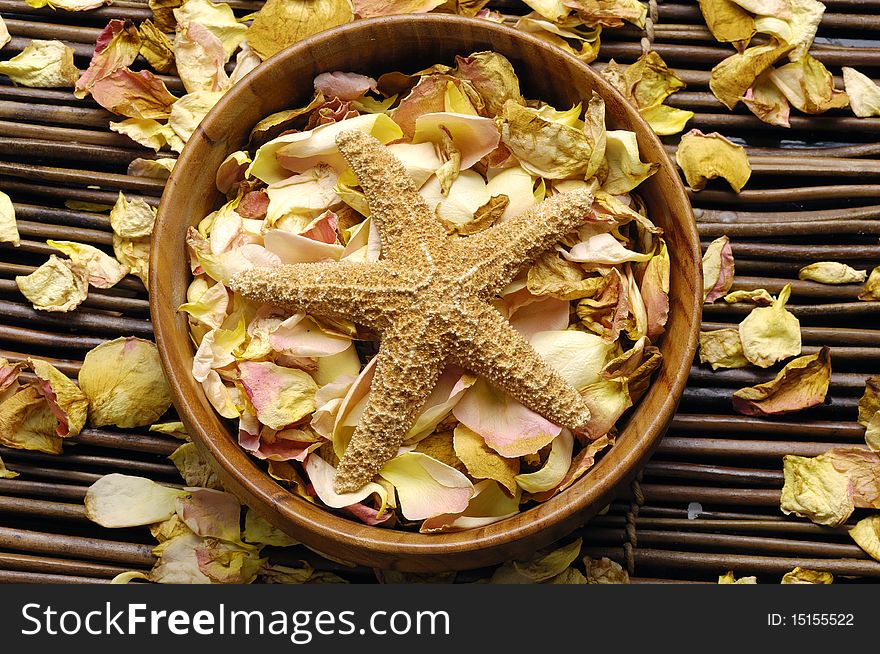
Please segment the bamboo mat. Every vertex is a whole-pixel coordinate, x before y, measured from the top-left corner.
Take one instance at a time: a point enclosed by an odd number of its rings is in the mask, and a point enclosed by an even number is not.
[[[845,527],[834,529],[783,516],[779,510],[783,454],[816,455],[836,445],[862,443],[864,431],[854,420],[866,377],[880,372],[880,302],[858,302],[859,286],[828,286],[796,280],[799,267],[815,261],[834,260],[869,269],[880,263],[880,118],[857,119],[845,110],[816,117],[792,116],[790,131],[765,125],[742,108],[730,113],[708,91],[709,69],[731,52],[711,38],[695,2],[651,2],[647,29],[605,30],[598,67],[611,58],[629,64],[650,44],[689,85],[666,103],[697,112],[687,128],[715,131],[748,146],[754,176],[739,196],[716,185],[691,196],[704,245],[724,233],[730,237],[736,262],[735,289],[767,288],[773,294],[792,281],[791,311],[801,319],[805,354],[830,345],[834,370],[827,404],[778,419],[747,418],[733,413],[729,397],[736,388],[771,379],[773,372],[747,369],[715,372],[694,364],[677,417],[641,479],[582,531],[587,553],[612,557],[629,569],[634,581],[714,581],[728,569],[772,583],[797,565],[833,572],[839,581],[878,580],[880,566],[849,539]],[[131,276],[109,291],[94,290],[76,313],[58,315],[35,312],[17,291],[13,276],[32,272],[53,251],[44,242],[49,238],[81,241],[112,251],[108,216],[64,208],[66,199],[112,204],[119,189],[157,205],[163,182],[126,175],[130,160],[158,156],[106,128],[113,116],[88,99],[76,100],[69,91],[16,88],[0,79],[0,186],[14,201],[23,243],[16,249],[0,243],[0,356],[15,361],[34,354],[48,359],[67,374],[75,374],[86,351],[118,335],[151,337],[146,290]],[[0,448],[0,457],[21,477],[0,481],[0,582],[105,582],[123,570],[150,568],[153,539],[146,529],[108,530],[86,521],[81,502],[87,487],[104,473],[121,472],[179,484],[176,468],[166,458],[180,442],[144,431],[86,429],[58,456]],[[98,33],[111,17],[140,21],[151,15],[145,1],[121,0],[108,7],[80,14],[30,8],[21,0],[0,0],[0,11],[13,37],[1,54],[7,60],[35,38],[59,38],[74,49],[78,67],[85,69]],[[824,0],[828,8],[812,51],[837,76],[846,64],[880,80],[880,0]],[[376,581],[371,570],[343,568],[296,548],[271,552],[276,561],[307,559],[319,569],[333,570],[353,581]],[[738,305],[706,305],[703,328],[735,326],[751,308]],[[261,2],[227,0],[240,16],[258,8]],[[506,0],[493,6],[513,14],[522,4]],[[183,92],[179,79],[163,77],[172,92]],[[485,570],[458,575],[464,581],[486,576]],[[664,137],[671,153],[680,136]]]

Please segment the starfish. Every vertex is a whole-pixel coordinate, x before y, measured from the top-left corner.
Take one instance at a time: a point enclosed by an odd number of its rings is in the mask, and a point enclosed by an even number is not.
[[[254,301],[331,318],[351,319],[376,331],[381,340],[367,406],[339,463],[334,484],[338,493],[355,491],[371,480],[387,461],[394,457],[445,367],[451,362],[475,373],[557,425],[581,432],[590,418],[590,411],[577,390],[551,368],[490,302],[526,265],[591,216],[592,195],[584,190],[557,194],[515,217],[469,237],[449,236],[418,192],[402,163],[375,138],[359,131],[346,131],[337,136],[338,149],[359,180],[381,240],[381,259],[374,262],[303,263],[253,268],[237,274],[231,281],[231,288]]]

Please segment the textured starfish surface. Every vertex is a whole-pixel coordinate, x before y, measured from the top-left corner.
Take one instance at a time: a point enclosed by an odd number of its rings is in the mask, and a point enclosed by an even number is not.
[[[354,491],[366,484],[396,453],[446,365],[453,362],[479,375],[553,423],[577,431],[585,426],[591,415],[579,393],[541,358],[490,301],[529,263],[579,225],[591,218],[592,195],[583,191],[557,194],[518,216],[469,237],[449,236],[421,197],[401,163],[377,139],[358,131],[345,131],[337,137],[338,148],[359,180],[381,240],[381,260],[367,263],[303,263],[250,269],[233,277],[232,289],[258,302],[332,318],[347,318],[376,330],[381,340],[367,406],[339,463],[334,484],[338,493]]]

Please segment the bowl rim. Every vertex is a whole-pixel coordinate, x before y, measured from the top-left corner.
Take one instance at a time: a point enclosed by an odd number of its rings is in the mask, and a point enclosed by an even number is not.
[[[552,527],[599,511],[618,488],[634,478],[661,438],[677,408],[697,346],[703,297],[698,298],[686,319],[690,327],[683,351],[683,357],[664,390],[666,396],[645,431],[625,447],[614,445],[620,458],[615,466],[597,466],[565,491],[514,516],[483,527],[436,534],[428,534],[364,525],[300,498],[269,476],[236,442],[234,447],[219,447],[219,441],[202,420],[197,419],[182,390],[187,387],[202,393],[189,371],[170,355],[169,345],[178,335],[174,321],[159,320],[161,305],[169,295],[158,273],[160,253],[155,246],[151,253],[149,279],[150,312],[160,356],[180,419],[185,423],[193,440],[218,464],[224,481],[232,481],[232,491],[273,511],[277,515],[263,515],[315,549],[333,545],[351,554],[349,561],[373,564],[377,558],[391,561],[414,557],[447,560],[449,569],[465,567],[458,559],[446,559],[450,554],[467,555],[504,546],[542,533],[564,536]],[[231,88],[205,116],[186,145],[169,179],[160,202],[154,234],[161,232],[163,225],[177,219],[165,198],[186,185],[185,178],[198,141],[213,142],[206,132],[208,127],[221,123],[227,107],[248,93],[248,81],[268,74],[274,62],[293,57],[340,35],[381,25],[389,29],[403,23],[438,24],[444,28],[475,27],[524,42],[527,47],[548,50],[556,57],[563,55],[576,65],[603,97],[616,94],[640,138],[652,140],[662,160],[654,162],[675,172],[672,179],[679,206],[686,207],[687,215],[677,215],[687,243],[695,244],[695,251],[683,253],[683,257],[693,256],[701,274],[699,238],[689,199],[677,171],[659,139],[634,107],[612,86],[585,63],[565,51],[531,35],[491,21],[452,15],[431,13],[390,16],[359,20],[317,33],[273,55]],[[357,554],[365,550],[375,554],[369,562]],[[642,397],[634,410],[646,401]]]

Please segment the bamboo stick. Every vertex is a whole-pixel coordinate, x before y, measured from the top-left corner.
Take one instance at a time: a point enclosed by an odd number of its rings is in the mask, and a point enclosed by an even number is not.
[[[802,342],[816,344],[861,346],[875,348],[880,346],[880,330],[839,327],[801,327]],[[701,330],[706,331],[725,328],[736,327],[736,323],[716,322],[709,322],[703,321]]]
[[[880,302],[853,302],[849,303],[818,304],[814,305],[796,305],[792,304],[786,305],[786,309],[798,318],[823,317],[836,317],[843,318],[848,317],[870,315],[880,312]],[[746,317],[755,306],[750,303],[729,304],[705,304],[702,315],[713,318],[724,315],[732,315]],[[820,257],[813,260],[830,260]]]
[[[699,463],[687,463],[664,461],[649,461],[644,468],[645,479],[649,481],[655,477],[683,479],[724,484],[728,483],[766,487],[782,487],[783,476],[781,470],[764,470]]]
[[[88,130],[75,128],[41,125],[4,121],[0,121],[0,136],[15,138],[29,138],[40,139],[55,142],[74,142],[88,144],[109,146],[132,150],[140,156],[146,156],[153,151],[141,146],[127,136],[113,132]],[[121,121],[124,117],[116,117]]]
[[[97,563],[92,561],[84,562],[48,557],[44,557],[18,553],[0,552],[0,569],[8,571],[48,574],[68,575],[92,577],[104,579],[110,579],[132,568]]]
[[[52,574],[0,569],[0,583],[6,584],[106,584],[110,581],[101,578],[61,574]]]
[[[662,547],[671,545],[685,549],[715,550],[720,549],[744,551],[751,553],[785,554],[797,556],[806,556],[824,559],[836,559],[871,560],[869,556],[855,544],[832,543],[761,536],[752,536],[732,534],[716,534],[686,531],[660,531],[640,529],[637,522],[636,530],[639,547]],[[601,529],[592,530],[587,527],[585,538],[592,543],[612,543],[626,540],[625,530]]]
[[[23,495],[50,498],[57,500],[68,500],[81,502],[88,487],[79,485],[54,483],[48,484],[17,478],[13,479],[0,479],[0,493],[11,495]],[[18,465],[10,465],[9,469],[18,471]]]
[[[670,424],[670,433],[688,433],[739,434],[784,436],[798,434],[810,439],[823,439],[860,440],[864,438],[865,428],[856,422],[826,421],[812,420],[806,423],[795,419],[786,419],[778,417],[771,419],[730,415],[709,415],[677,413]]]
[[[49,224],[86,228],[95,230],[110,231],[111,228],[108,215],[93,212],[77,211],[18,202],[13,202],[17,218],[38,222],[45,222]]]
[[[19,497],[8,497],[0,496],[0,514],[6,514],[32,516],[57,520],[86,521],[85,508],[82,504],[74,504]]]
[[[162,436],[158,434],[150,435],[119,431],[86,428],[79,435],[69,439],[81,444],[125,451],[133,451],[167,456],[171,454],[183,443],[179,440],[172,437]]]
[[[14,470],[20,473],[22,477],[16,478],[16,481],[32,480],[30,478],[46,479],[55,482],[59,481],[65,483],[77,482],[88,486],[92,484],[103,476],[102,474],[59,468],[53,468],[42,465],[37,466],[23,463],[14,463]],[[58,464],[63,465],[64,461],[62,459]]]
[[[40,356],[40,359],[46,361],[68,376],[76,376],[82,364],[81,361],[66,359],[62,359]],[[30,355],[0,349],[0,358],[5,358],[11,363],[23,362],[27,360]]]
[[[736,388],[764,383],[773,379],[776,375],[775,371],[756,369],[752,368],[711,370],[708,366],[693,366],[690,371],[689,381],[698,385],[708,387],[732,387]],[[871,375],[867,374],[832,372],[830,386],[834,393],[851,393],[862,395],[865,389],[866,381]]]
[[[25,237],[40,239],[69,240],[95,245],[102,245],[112,249],[112,234],[106,231],[36,222],[16,218],[19,233]]]
[[[152,327],[149,321],[135,318],[81,310],[65,314],[54,314],[35,310],[27,306],[0,299],[0,313],[11,322],[24,322],[30,325],[52,328],[61,331],[81,330],[90,333],[116,335],[120,333],[152,339]],[[97,294],[90,297],[92,307],[97,303],[105,305],[117,306],[122,304],[141,307],[144,301],[131,298],[121,298],[110,300]],[[11,283],[7,280],[0,280],[0,290]]]
[[[113,206],[118,197],[118,191],[105,191],[86,188],[77,188],[54,185],[46,185],[31,183],[0,177],[0,189],[17,198],[35,197],[40,199],[53,198],[63,202],[70,200],[89,202]],[[142,195],[138,193],[125,193],[126,198],[130,201],[136,198],[142,199],[148,204],[154,207],[158,207],[160,197],[156,196]]]
[[[0,175],[22,178],[35,181],[88,186],[103,186],[117,189],[138,191],[145,194],[160,197],[165,186],[163,181],[148,178],[119,174],[28,164],[4,162],[0,161]]]
[[[145,476],[164,476],[179,480],[179,473],[173,464],[105,456],[77,454],[64,454],[64,463],[73,466],[107,468],[120,471],[129,471]],[[43,453],[0,447],[0,455],[6,461],[23,461],[37,463],[48,463],[56,466],[59,460],[57,455],[48,455]]]
[[[52,351],[73,349],[78,350],[90,350],[105,342],[109,339],[84,335],[67,335],[16,326],[0,324],[0,342],[10,342],[15,343],[16,347],[29,346],[41,348],[41,351]]]
[[[709,532],[741,531],[772,534],[799,534],[831,538],[848,538],[847,530],[853,525],[836,528],[818,525],[802,519],[794,520],[737,520],[727,519],[723,520],[698,518],[692,519],[646,517],[640,513],[637,522],[638,528],[668,530],[695,530]],[[608,526],[623,526],[626,522],[625,516],[599,516],[590,521],[589,525]]]
[[[658,502],[689,502],[693,501],[710,504],[745,506],[779,506],[780,491],[775,489],[755,489],[707,487],[666,485],[656,484],[640,484],[647,501]]]
[[[70,124],[105,128],[111,120],[115,120],[118,117],[104,109],[81,107],[63,106],[47,104],[14,102],[0,100],[0,119],[7,119],[22,120],[30,122],[44,122],[63,125]]]
[[[46,533],[0,526],[0,548],[17,551],[25,551],[30,553],[55,554],[61,550],[73,558],[120,563],[142,567],[151,567],[156,560],[151,551],[152,547],[147,545],[76,536]]]
[[[715,575],[722,575],[728,570],[732,570],[740,575],[753,573],[782,575],[798,567],[831,572],[837,575],[847,575],[880,577],[880,563],[872,560],[850,559],[822,559],[802,557],[778,557],[702,552],[688,552],[643,548],[634,548],[633,555],[637,567],[681,568],[691,571],[702,571]],[[623,560],[623,548],[600,548],[587,546],[583,552],[596,557],[606,556],[619,562]]]
[[[834,448],[855,446],[851,444],[830,442],[779,441],[735,439],[724,439],[712,437],[699,438],[672,436],[665,436],[657,450],[658,454],[674,456],[695,456],[742,458],[774,458],[789,455],[808,457],[815,457]]]
[[[25,157],[31,160],[42,160],[52,162],[62,160],[67,161],[106,165],[128,166],[130,162],[139,157],[143,158],[156,158],[150,153],[142,157],[142,153],[132,149],[63,142],[49,140],[12,138],[0,137],[0,154],[12,157]]]
[[[697,229],[701,237],[715,238],[724,235],[734,238],[743,238],[754,237],[767,238],[775,236],[785,237],[798,236],[836,235],[849,234],[862,236],[875,235],[880,235],[880,221],[858,220],[829,220],[821,221],[766,223],[762,224],[752,223],[739,224],[698,222]]]

